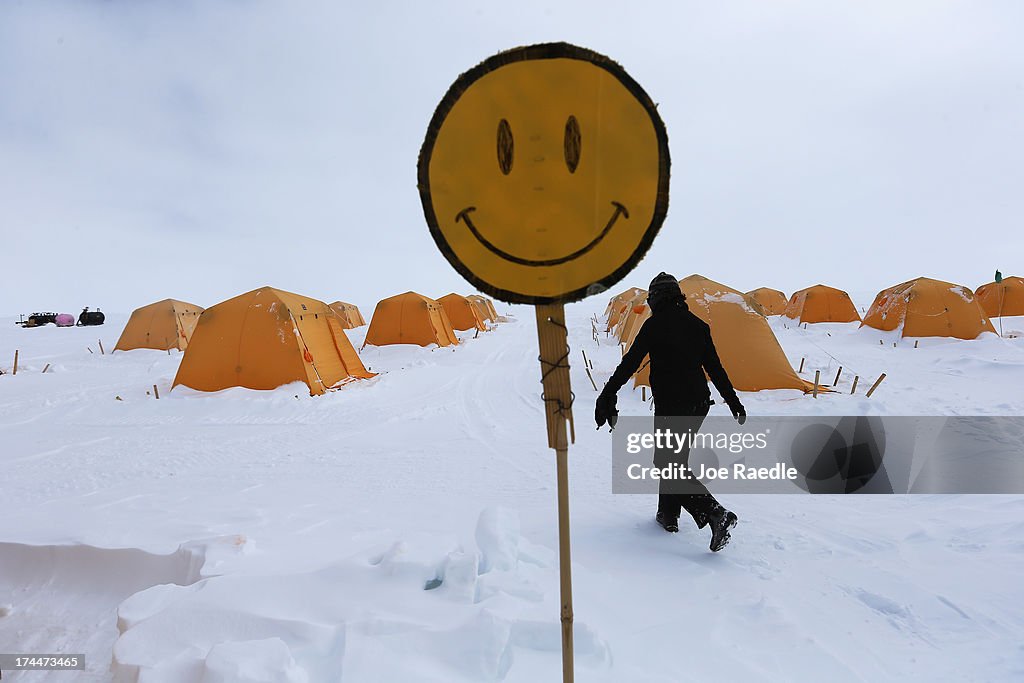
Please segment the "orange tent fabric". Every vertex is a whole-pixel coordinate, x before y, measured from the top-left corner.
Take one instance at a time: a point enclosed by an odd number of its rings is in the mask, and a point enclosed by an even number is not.
[[[613,310],[619,304],[623,302],[634,298],[637,294],[646,291],[636,287],[632,287],[617,294],[610,299],[604,313],[605,317],[609,316]]]
[[[752,299],[760,305],[766,316],[781,315],[787,306],[788,300],[785,294],[781,291],[765,287],[746,292],[746,296]]]
[[[200,318],[172,386],[182,385],[202,391],[216,391],[235,386],[266,390],[297,381],[305,382],[313,396],[356,378],[368,378],[375,375],[366,370],[348,339],[336,315],[325,302],[269,287],[263,287],[222,302],[206,310]]]
[[[1018,316],[1024,316],[1024,277],[1011,276],[1002,279],[1000,283],[993,282],[980,286],[975,293],[978,301],[989,317]]]
[[[488,298],[477,294],[469,294],[466,298],[472,302],[477,308],[482,320],[497,322],[498,316],[492,301]]]
[[[645,302],[647,293],[646,290],[634,287],[621,293],[612,299],[610,303],[611,308],[608,314],[606,327],[606,331],[612,331],[620,324],[631,310],[635,306]]]
[[[353,329],[367,324],[361,313],[356,305],[340,301],[336,301],[328,305],[335,312],[341,321],[344,329]]]
[[[422,346],[436,344],[443,347],[459,343],[443,306],[434,300],[414,292],[407,292],[380,301],[375,308],[365,340],[364,345],[415,344]]]
[[[479,298],[475,298],[471,295],[465,297],[473,306],[481,320],[485,322],[495,320],[486,302]]]
[[[175,348],[184,351],[187,347],[200,316],[204,309],[194,304],[171,299],[167,299],[139,308],[134,311],[119,338],[114,350],[129,350],[142,348],[164,350]]]
[[[983,332],[995,332],[993,325],[970,289],[951,283],[922,277],[887,288],[879,293],[864,318],[862,325],[885,331],[900,329],[902,337],[953,337],[963,339],[975,339]]]
[[[443,306],[453,330],[468,330],[472,329],[487,330],[475,304],[466,297],[454,293],[450,293],[436,300]]]
[[[622,342],[623,336],[624,326],[634,314],[638,313],[643,306],[646,306],[646,300],[647,294],[646,290],[640,290],[631,298],[617,303],[615,308],[609,317],[606,331],[612,331]]]
[[[631,306],[616,329],[616,334],[620,342],[624,344],[628,347],[632,342],[643,323],[651,316],[651,311],[649,305],[645,303],[638,303]]]
[[[702,291],[709,289],[721,294],[733,294],[741,298],[752,310],[760,315],[765,316],[762,306],[750,296],[738,290],[719,283],[699,274],[692,274],[679,281],[680,287],[684,294],[688,291]]]
[[[680,287],[686,296],[688,309],[709,325],[718,354],[735,389],[743,391],[755,391],[771,389],[795,389],[805,392],[812,391],[813,385],[799,377],[790,364],[765,317],[737,290],[700,276],[691,276],[680,281]],[[636,374],[635,385],[649,385],[649,365]]]
[[[814,286],[797,291],[791,296],[783,315],[802,323],[835,322],[847,322],[860,321],[861,319],[852,300],[845,291],[819,284]]]

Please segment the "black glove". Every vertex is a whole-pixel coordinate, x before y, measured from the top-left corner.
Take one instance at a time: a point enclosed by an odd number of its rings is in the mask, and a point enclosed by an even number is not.
[[[744,408],[738,399],[729,403],[729,404],[733,417],[736,419],[739,425],[743,425],[746,420],[746,413]]]
[[[602,392],[598,397],[595,404],[595,419],[598,428],[602,427],[606,421],[613,429],[617,421],[618,412],[616,406],[617,402],[617,398],[616,394]]]

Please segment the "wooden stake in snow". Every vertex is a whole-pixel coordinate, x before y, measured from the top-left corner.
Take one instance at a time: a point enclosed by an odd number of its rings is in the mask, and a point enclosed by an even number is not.
[[[918,348],[919,340],[915,340],[914,349]]]
[[[585,367],[585,370],[588,377],[595,391],[599,391],[594,380],[591,373],[590,369]]]
[[[884,379],[886,377],[886,373],[883,372],[868,391],[866,394],[866,397],[870,397],[875,390],[880,384]]]
[[[855,394],[859,379],[859,376],[855,376],[855,377],[851,391],[851,395]]]
[[[813,391],[813,398],[817,398],[819,386],[820,376],[820,370],[816,370]]]
[[[89,354],[93,354],[94,353],[91,348],[92,347],[87,347],[87,350],[91,353]]]
[[[584,359],[584,363],[585,367],[589,368],[593,367],[588,358],[585,352],[585,349],[581,349],[581,353],[582,353]]]
[[[800,366],[798,372],[798,373],[802,373],[803,371],[804,366],[805,358],[801,358]]]
[[[101,339],[100,341],[99,339],[98,342],[99,348],[101,352],[101,355],[105,355],[105,354]]]
[[[15,351],[14,359],[14,363],[13,368],[12,375],[16,375],[17,374],[18,366],[19,350]]]
[[[153,388],[154,395],[157,400],[159,399],[159,394],[158,389],[156,383],[155,385],[154,383]]]
[[[646,395],[646,387],[642,385],[642,401],[646,403],[647,400]]]
[[[46,373],[50,366],[50,365],[48,362],[42,371],[42,373]]]
[[[841,374],[843,368],[840,366],[837,372],[837,374],[833,383],[833,386],[838,386],[839,381]]]
[[[573,679],[573,622],[568,485],[568,445],[574,438],[571,389],[568,359],[567,330],[562,303],[535,305],[542,371],[542,381],[549,446],[556,451],[556,464],[561,614],[563,665],[563,681],[570,683]]]

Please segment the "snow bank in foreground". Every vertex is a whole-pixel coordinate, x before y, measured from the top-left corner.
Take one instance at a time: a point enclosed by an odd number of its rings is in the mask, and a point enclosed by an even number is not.
[[[556,582],[556,568],[519,535],[519,518],[512,510],[488,509],[481,513],[476,529],[477,547],[467,549],[454,538],[419,536],[394,541],[386,549],[371,544],[346,560],[306,574],[247,575],[238,573],[206,578],[190,585],[160,584],[132,595],[117,608],[119,637],[114,647],[113,680],[120,682],[210,683],[214,681],[256,681],[401,680],[483,681],[504,679],[519,651],[557,652],[560,647],[558,609],[544,587]],[[611,662],[607,646],[583,623],[576,623],[577,660],[588,666],[605,666]]]

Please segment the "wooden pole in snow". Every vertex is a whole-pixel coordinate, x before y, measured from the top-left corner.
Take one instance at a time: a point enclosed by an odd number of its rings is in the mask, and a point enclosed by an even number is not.
[[[155,385],[154,383],[153,388],[154,395],[157,400],[160,398],[159,395],[158,388],[156,384]]]
[[[820,377],[820,370],[816,370],[813,391],[813,397],[817,399]]]
[[[573,621],[568,484],[568,444],[575,439],[571,409],[572,399],[568,359],[569,353],[563,303],[537,305],[535,309],[539,341],[543,391],[549,446],[556,451],[560,586],[563,681],[570,683],[574,680],[573,647]]]
[[[19,350],[16,350],[15,353],[14,357],[14,361],[12,375],[16,375],[17,374],[18,366]]]
[[[851,395],[855,394],[857,386],[859,380],[859,376],[855,376],[855,377],[851,391]]]
[[[837,374],[834,381],[833,386],[838,386],[839,381],[841,374],[843,368],[840,366],[837,372]]]
[[[98,343],[100,351],[101,351],[101,355],[105,355],[104,349],[102,343],[102,341],[98,339]]]
[[[866,394],[866,397],[870,397],[875,390],[880,384],[884,379],[886,377],[886,373],[883,372],[868,391]]]
[[[802,373],[803,371],[804,366],[805,358],[801,358],[800,366],[798,372],[798,373]]]
[[[48,362],[42,371],[42,373],[46,373],[50,366],[50,365]]]

